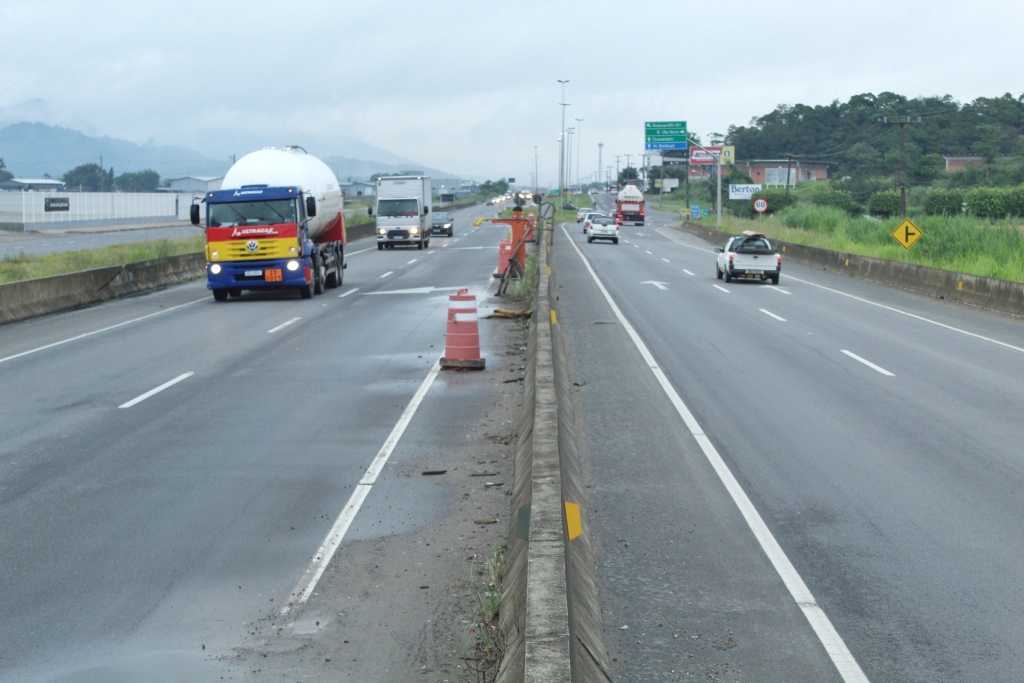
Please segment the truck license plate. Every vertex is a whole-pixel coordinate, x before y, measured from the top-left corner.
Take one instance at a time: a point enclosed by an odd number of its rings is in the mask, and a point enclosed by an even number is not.
[[[264,271],[265,281],[270,282],[282,282],[282,269],[268,269]]]
[[[246,270],[243,274],[247,277],[258,277],[264,274],[262,270]]]

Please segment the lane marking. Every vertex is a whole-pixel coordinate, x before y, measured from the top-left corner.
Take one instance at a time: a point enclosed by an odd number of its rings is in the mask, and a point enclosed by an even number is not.
[[[272,334],[288,326],[293,324],[301,319],[301,317],[295,317],[273,328],[266,333]]]
[[[380,276],[380,278],[384,278],[389,276],[395,272],[393,271],[388,271]]]
[[[407,262],[407,265],[410,265],[416,262],[417,262],[418,259],[415,258]]]
[[[6,357],[0,358],[0,363],[2,363],[81,339],[154,317],[172,311],[203,301],[207,301],[209,297],[203,297],[186,303],[174,306],[149,314],[113,325],[55,342]]]
[[[792,293],[777,286],[773,286],[769,287],[765,287],[765,289],[778,292],[787,295],[792,295]]]
[[[634,248],[639,248],[639,245],[633,244],[632,246],[636,247]]]
[[[715,284],[713,287],[725,293],[730,293],[730,290],[725,289],[725,288]]]
[[[280,612],[286,615],[293,605],[305,603],[312,594],[319,580],[336,552],[363,503],[369,494],[371,489],[415,414],[423,399],[440,371],[439,358],[433,365],[407,406],[379,451],[370,464],[345,505],[340,514],[291,594],[287,603]]]
[[[429,254],[433,254],[434,252],[434,250],[430,250],[426,253],[429,255]]]
[[[684,269],[683,268],[683,272],[691,276],[694,276],[694,273],[688,270]]]
[[[1024,348],[1017,346],[946,324],[893,307],[872,301],[864,298],[791,276],[786,276],[792,279],[846,297],[914,319],[984,341],[1016,351],[1024,353]]]
[[[367,248],[352,252],[346,252],[345,256],[347,257],[356,255],[367,251],[371,251],[374,249],[370,248]]]
[[[671,263],[670,262],[668,259],[664,258],[660,259],[667,263]]]
[[[649,250],[645,250],[646,253],[650,255],[654,255]]]
[[[770,531],[755,507],[712,443],[659,366],[639,335],[626,319],[578,246],[569,240],[623,328],[629,336],[714,469],[775,569],[821,642],[833,663],[846,683],[870,683],[868,679],[821,607]]]
[[[853,353],[847,350],[841,350],[842,353],[867,366],[886,376],[893,377],[896,376],[887,370]]]
[[[340,297],[337,298],[344,298],[360,290],[358,289],[361,289],[357,287],[350,290],[338,296]]]
[[[759,311],[777,320],[782,322],[786,322],[786,319],[779,316],[765,309],[761,308]]]
[[[403,289],[397,290],[391,290],[368,292],[364,293],[363,296],[375,295],[398,294],[428,294],[437,291],[455,291],[461,288],[459,287],[440,287],[426,286],[424,287]]]
[[[117,406],[121,409],[129,408],[174,385],[192,376],[194,373],[189,371],[151,390],[146,392],[135,398],[119,406]]]

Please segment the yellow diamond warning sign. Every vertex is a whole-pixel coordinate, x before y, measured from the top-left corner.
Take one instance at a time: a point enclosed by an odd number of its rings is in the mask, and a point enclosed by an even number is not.
[[[904,219],[901,224],[890,234],[900,245],[909,250],[916,241],[921,238],[924,233],[908,219]]]

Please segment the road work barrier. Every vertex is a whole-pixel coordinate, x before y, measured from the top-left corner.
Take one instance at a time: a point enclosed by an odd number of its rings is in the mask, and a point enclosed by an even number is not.
[[[585,502],[567,365],[555,307],[557,282],[548,269],[550,261],[550,232],[544,232],[538,250],[539,274],[528,346],[523,413],[520,420],[514,473],[505,579],[501,601],[500,624],[507,645],[497,680],[501,683],[565,683],[611,681],[595,577],[596,572]]]
[[[783,255],[783,274],[787,260],[836,272],[925,295],[1024,318],[1024,284],[995,278],[974,275],[925,266],[830,250],[780,241],[773,241]],[[684,221],[681,228],[719,246],[735,235],[689,221]]]
[[[449,297],[449,302],[445,353],[439,362],[441,367],[447,369],[485,369],[485,361],[480,354],[480,342],[478,316],[475,295],[469,294],[468,289],[460,289]]]

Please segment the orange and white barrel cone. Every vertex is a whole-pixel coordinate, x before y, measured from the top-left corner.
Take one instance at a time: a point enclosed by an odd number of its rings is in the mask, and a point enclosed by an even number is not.
[[[529,221],[527,229],[526,241],[529,242],[536,243],[537,240],[535,232],[536,224],[536,215],[531,213],[527,217]]]
[[[484,369],[485,361],[480,354],[480,341],[476,297],[468,293],[468,289],[459,289],[456,293],[449,296],[449,303],[445,355],[439,360],[441,368],[454,369]]]
[[[493,275],[494,278],[502,278],[508,267],[508,264],[512,254],[512,242],[509,240],[503,240],[499,243],[498,264],[497,270]]]

